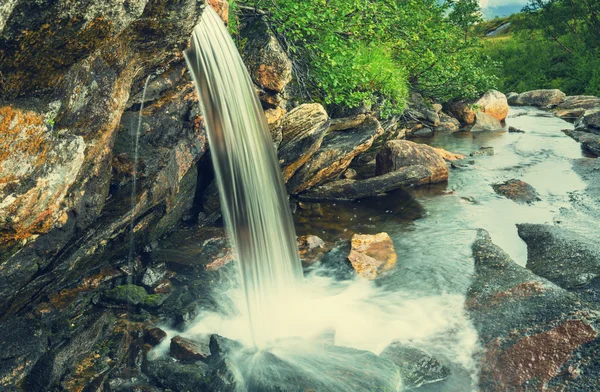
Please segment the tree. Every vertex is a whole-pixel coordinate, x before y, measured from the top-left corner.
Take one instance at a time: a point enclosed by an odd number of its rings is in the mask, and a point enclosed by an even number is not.
[[[464,33],[464,40],[467,41],[469,31],[474,25],[483,21],[481,10],[477,0],[453,0],[450,2],[452,9],[449,15],[450,21],[460,28]]]

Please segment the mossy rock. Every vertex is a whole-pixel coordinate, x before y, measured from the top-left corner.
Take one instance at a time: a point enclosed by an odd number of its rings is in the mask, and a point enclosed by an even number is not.
[[[136,305],[143,301],[146,297],[150,297],[146,291],[146,289],[140,286],[128,284],[125,284],[114,288],[105,292],[104,295],[105,299],[109,300],[116,303],[120,303]]]
[[[158,308],[163,305],[164,301],[165,302],[168,297],[168,295],[162,294],[151,294],[153,295],[148,295],[140,301],[140,306],[144,308],[149,308],[151,309]]]

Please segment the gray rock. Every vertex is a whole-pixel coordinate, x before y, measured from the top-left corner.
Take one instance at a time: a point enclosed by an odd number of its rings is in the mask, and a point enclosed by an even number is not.
[[[178,335],[171,339],[170,348],[170,355],[178,360],[190,362],[199,361],[207,361],[211,353],[208,337],[198,337],[197,339],[187,338]]]
[[[474,151],[470,153],[470,156],[474,157],[479,156],[493,156],[495,155],[495,151],[493,147],[481,147],[478,151]]]
[[[544,90],[535,90],[522,93],[516,98],[511,99],[510,105],[533,106],[543,108],[551,108],[561,104],[565,100],[566,96],[563,92],[557,89],[548,89]]]
[[[379,175],[387,174],[405,167],[416,166],[422,166],[428,169],[432,175],[422,180],[421,184],[428,183],[434,183],[448,180],[448,169],[444,159],[440,153],[430,146],[409,141],[398,140],[394,140],[386,143],[380,150],[376,159],[376,174]]]
[[[525,133],[525,131],[517,128],[515,127],[510,126],[508,130],[510,134],[511,133]]]
[[[581,131],[563,130],[563,132],[575,140],[581,143],[582,149],[592,155],[600,157],[600,134],[598,134]]]
[[[442,365],[436,358],[417,348],[405,345],[399,342],[394,342],[384,349],[380,356],[391,361],[399,367],[403,382],[403,386],[409,388],[415,388],[447,379],[451,373],[450,369]]]
[[[600,108],[600,97],[590,96],[567,96],[562,103],[557,106],[554,110],[555,114],[563,119],[573,121],[577,119],[589,109]]]
[[[575,125],[575,129],[579,131],[584,131],[598,133],[600,134],[600,107],[586,110],[576,122]]]
[[[498,131],[503,129],[503,127],[499,120],[492,116],[486,113],[482,112],[476,112],[475,116],[476,118],[475,122],[471,130],[471,132]]]
[[[171,359],[160,359],[147,362],[145,373],[157,384],[162,387],[181,392],[206,391],[211,390],[209,387],[211,379],[210,369],[208,365],[202,362],[198,362],[191,364],[182,363]],[[232,391],[223,390],[222,392],[234,392]]]
[[[561,227],[537,224],[517,224],[519,236],[527,243],[528,255],[527,268],[563,288],[575,292],[585,300],[600,303],[600,247],[597,243]]]
[[[426,138],[433,137],[434,133],[434,132],[431,128],[427,127],[423,127],[414,131],[411,133],[411,137],[420,138]]]
[[[162,279],[166,276],[168,272],[164,263],[151,267],[147,268],[142,277],[141,283],[146,286],[152,288]]]

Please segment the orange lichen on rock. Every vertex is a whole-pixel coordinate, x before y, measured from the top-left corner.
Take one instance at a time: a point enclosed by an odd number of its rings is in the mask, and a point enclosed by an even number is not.
[[[495,381],[495,385],[488,390],[492,392],[508,391],[547,390],[549,381],[560,373],[561,368],[571,357],[574,351],[582,345],[595,339],[598,334],[591,325],[579,320],[568,320],[555,328],[535,335],[524,337],[506,349],[502,349],[499,342],[493,343],[488,346],[483,361],[482,374],[489,373],[485,378]],[[531,383],[538,383],[534,387]]]
[[[357,274],[362,277],[368,279],[374,279],[381,273],[394,267],[397,261],[397,257],[392,240],[387,233],[380,233],[375,235],[354,235],[351,243],[352,247],[348,258]]]

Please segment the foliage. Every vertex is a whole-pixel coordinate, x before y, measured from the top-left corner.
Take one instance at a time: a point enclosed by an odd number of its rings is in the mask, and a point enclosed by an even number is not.
[[[453,7],[449,15],[450,21],[459,27],[464,33],[464,40],[468,40],[468,32],[473,26],[483,21],[483,18],[480,9],[478,0],[452,0],[451,3]]]
[[[305,0],[236,0],[241,5],[265,11],[272,30],[277,34],[294,63],[296,82],[314,99],[328,105],[342,105],[354,108],[362,103],[379,103],[385,107],[387,113],[400,112],[403,108],[409,87],[430,97],[444,101],[461,97],[472,97],[492,87],[495,81],[490,75],[490,67],[495,66],[481,51],[477,40],[465,37],[462,23],[471,23],[454,13],[454,20],[449,19],[450,10],[466,1],[440,2],[436,0]]]
[[[508,39],[485,40],[485,52],[493,58],[502,59],[503,65],[500,71],[500,86],[503,90],[520,92],[539,88],[558,88],[570,95],[583,94],[600,95],[600,3],[592,0],[531,0],[520,15],[511,18],[512,36]]]

